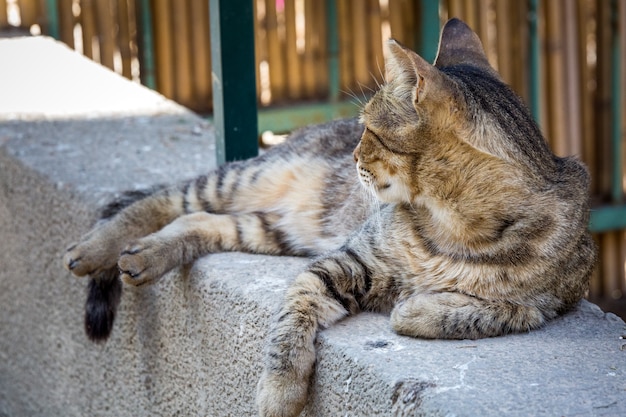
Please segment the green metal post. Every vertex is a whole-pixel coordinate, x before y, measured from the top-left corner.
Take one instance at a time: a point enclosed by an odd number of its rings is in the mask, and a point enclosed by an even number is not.
[[[47,28],[48,34],[55,39],[60,40],[60,28],[59,23],[58,4],[57,0],[46,0],[47,18],[48,16]]]
[[[249,0],[210,0],[210,20],[214,121],[216,141],[217,163],[221,164],[225,162],[249,158],[258,155],[257,122],[257,108],[254,45],[254,26],[253,3]]]
[[[541,121],[540,92],[540,82],[541,78],[540,71],[540,45],[538,20],[539,0],[529,0],[528,22],[529,26],[529,64],[528,68],[529,74],[529,105],[533,116],[538,125]]]
[[[416,50],[423,58],[429,62],[434,62],[437,52],[440,28],[439,7],[439,0],[419,0],[420,22],[420,27],[416,34]]]
[[[611,96],[611,141],[612,161],[611,184],[611,195],[613,203],[622,203],[624,195],[623,188],[622,154],[621,133],[621,114],[622,108],[621,100],[620,57],[620,47],[618,13],[618,0],[611,0],[611,24],[612,28],[611,51],[611,82],[613,93]]]
[[[329,76],[329,97],[330,101],[335,102],[339,100],[340,94],[340,80],[339,57],[339,41],[337,17],[337,11],[336,0],[326,0],[326,6],[328,54],[329,58],[328,64]]]
[[[138,16],[139,29],[138,32],[138,48],[140,65],[141,83],[151,89],[156,89],[155,69],[154,46],[154,35],[152,17],[152,12],[150,4],[150,0],[140,0],[135,3],[136,7],[136,16]]]

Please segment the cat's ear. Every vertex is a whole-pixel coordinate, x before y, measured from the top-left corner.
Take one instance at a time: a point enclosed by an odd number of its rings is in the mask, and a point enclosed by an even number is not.
[[[441,33],[438,52],[435,61],[435,66],[440,68],[444,67],[464,64],[474,66],[488,71],[496,75],[498,74],[490,65],[478,35],[467,25],[462,21],[456,18],[452,18],[444,26]]]
[[[411,93],[415,105],[424,99],[428,92],[442,87],[442,77],[439,71],[416,53],[393,39],[388,40],[388,46],[390,54],[386,62],[386,82],[389,83],[395,81],[397,85],[404,87],[406,91]]]

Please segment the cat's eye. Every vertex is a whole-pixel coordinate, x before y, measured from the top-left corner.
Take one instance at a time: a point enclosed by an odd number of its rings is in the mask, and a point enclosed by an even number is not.
[[[372,135],[379,141],[382,143],[383,142],[381,138],[372,130],[368,127],[366,127],[365,130]]]

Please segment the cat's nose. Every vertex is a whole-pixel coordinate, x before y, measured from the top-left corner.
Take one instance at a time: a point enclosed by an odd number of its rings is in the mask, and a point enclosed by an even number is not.
[[[359,143],[353,152],[353,155],[355,162],[358,162],[360,153],[360,148],[361,146],[360,141]]]

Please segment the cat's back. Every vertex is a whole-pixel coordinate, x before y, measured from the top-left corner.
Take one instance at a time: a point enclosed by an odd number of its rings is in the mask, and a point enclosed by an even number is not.
[[[284,144],[276,148],[276,153],[294,154],[300,156],[310,156],[322,158],[334,159],[351,158],[352,153],[359,141],[364,128],[357,118],[351,118],[349,119],[341,119],[318,125],[308,126],[297,130],[290,135]]]
[[[352,231],[358,227],[369,214],[370,204],[362,192],[356,175],[352,153],[360,139],[364,127],[355,119],[345,119],[299,129],[289,135],[285,142],[274,146],[258,157],[225,165],[219,169],[213,181],[219,191],[220,200],[224,202],[219,209],[227,213],[261,214],[269,227],[280,232],[291,248],[291,253],[304,254],[317,254],[338,247]]]

